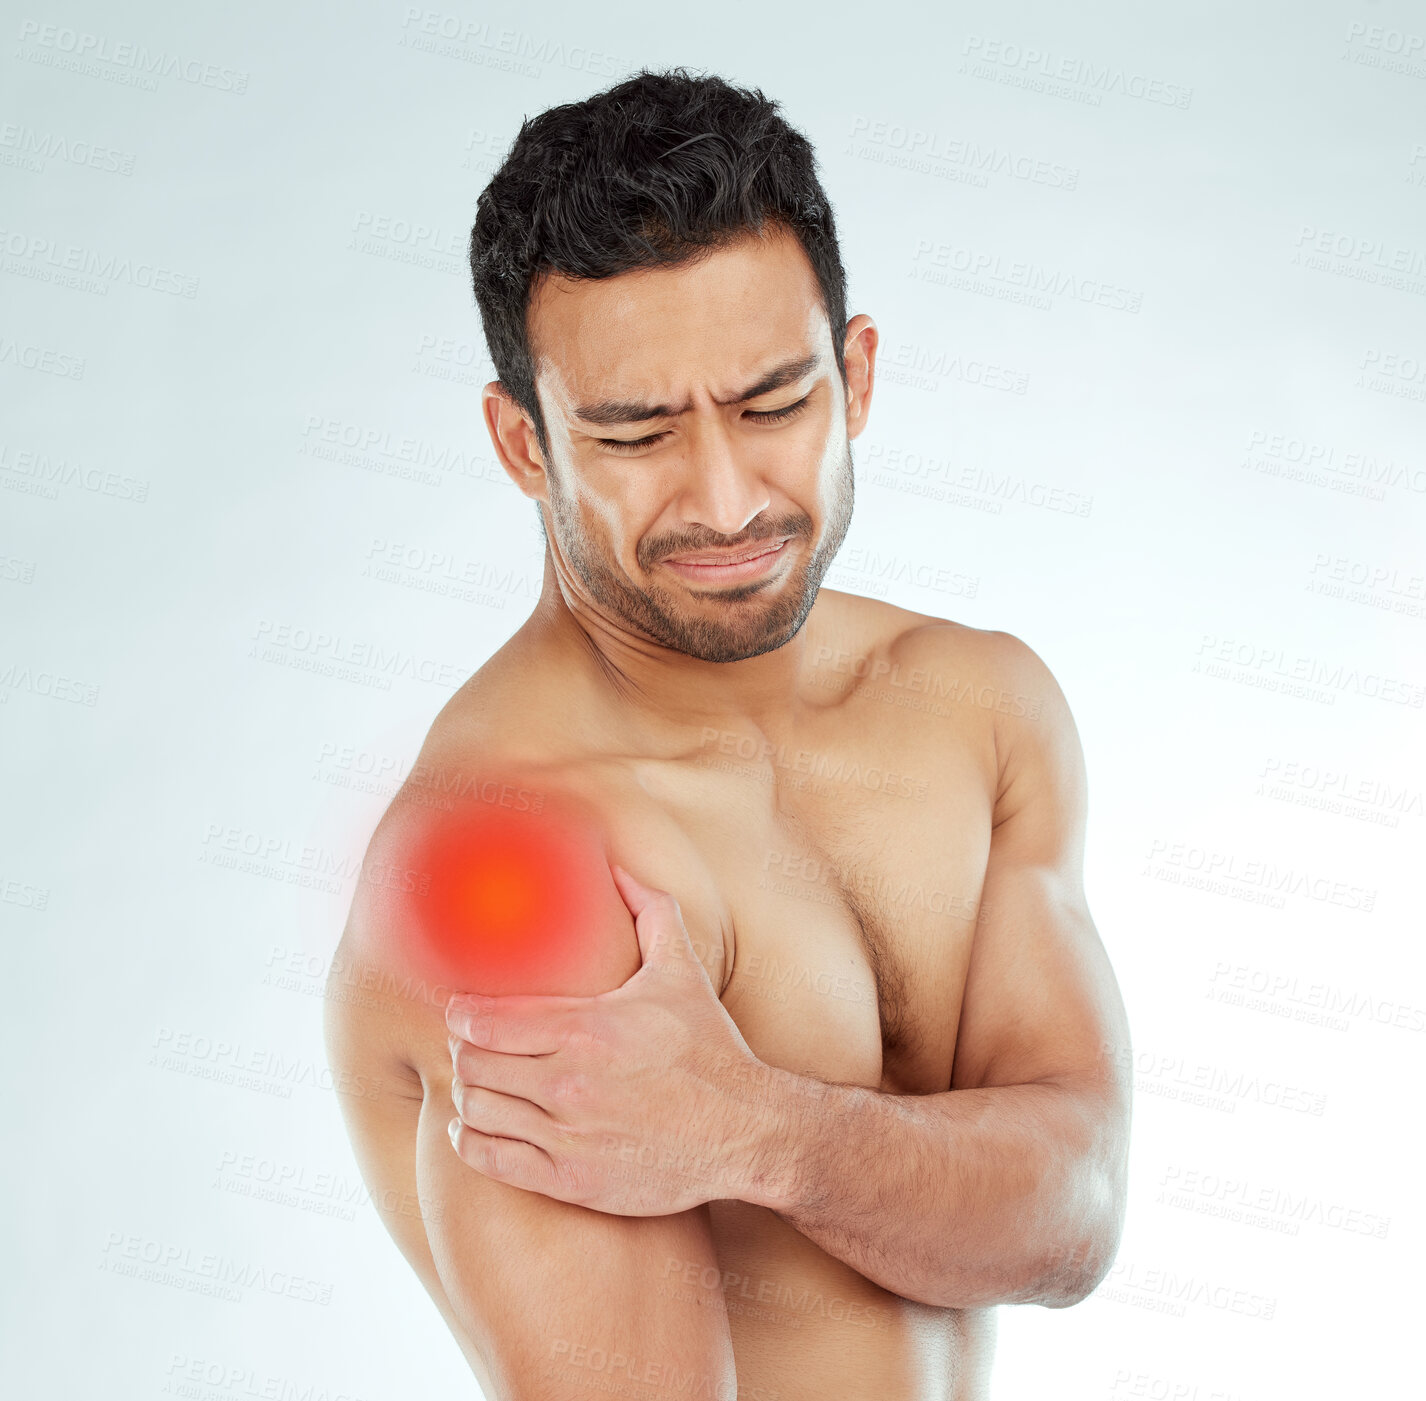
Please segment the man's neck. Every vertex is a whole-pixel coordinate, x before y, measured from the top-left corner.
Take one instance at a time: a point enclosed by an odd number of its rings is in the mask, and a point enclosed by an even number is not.
[[[616,706],[622,719],[631,709],[645,721],[695,730],[710,726],[746,728],[749,724],[769,733],[786,732],[799,705],[799,681],[804,664],[808,629],[805,624],[785,645],[759,656],[732,662],[708,662],[659,644],[630,629],[627,623],[593,600],[575,583],[562,587],[558,572],[547,552],[540,601],[529,623]]]

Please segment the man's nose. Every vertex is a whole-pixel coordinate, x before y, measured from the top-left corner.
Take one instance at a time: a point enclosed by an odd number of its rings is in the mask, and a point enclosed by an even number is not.
[[[771,495],[757,462],[757,455],[735,441],[736,436],[724,424],[706,425],[691,436],[685,483],[680,502],[681,514],[686,522],[700,524],[723,535],[735,535],[771,504]]]

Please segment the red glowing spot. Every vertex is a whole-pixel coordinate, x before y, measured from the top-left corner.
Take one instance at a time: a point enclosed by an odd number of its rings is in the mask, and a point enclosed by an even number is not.
[[[444,980],[459,989],[493,994],[573,991],[588,969],[589,951],[614,917],[633,923],[613,884],[601,835],[590,821],[569,809],[522,812],[475,802],[452,812],[426,811],[408,830],[400,863],[413,874],[412,888],[400,895],[403,925]]]

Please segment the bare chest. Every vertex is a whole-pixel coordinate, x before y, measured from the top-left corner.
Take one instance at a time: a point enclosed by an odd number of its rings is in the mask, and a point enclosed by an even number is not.
[[[984,756],[973,745],[945,746],[927,755],[849,736],[817,748],[760,746],[749,757],[707,752],[672,785],[683,796],[678,816],[705,874],[682,900],[693,940],[728,1011],[759,1059],[800,1073],[904,1094],[948,1090],[962,998],[989,847],[991,811]]]

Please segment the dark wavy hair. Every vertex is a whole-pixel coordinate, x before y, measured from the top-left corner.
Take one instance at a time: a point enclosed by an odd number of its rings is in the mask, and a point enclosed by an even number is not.
[[[559,105],[525,120],[502,164],[480,196],[468,250],[475,295],[496,374],[511,398],[531,416],[545,461],[549,461],[546,427],[536,395],[526,311],[539,277],[554,272],[575,279],[602,279],[633,270],[689,262],[773,221],[797,236],[815,273],[832,335],[837,368],[845,386],[846,281],[830,202],[819,181],[812,144],[778,114],[778,105],[759,90],[738,88],[716,76],[693,76],[682,67],[659,72],[642,71],[581,102]]]

